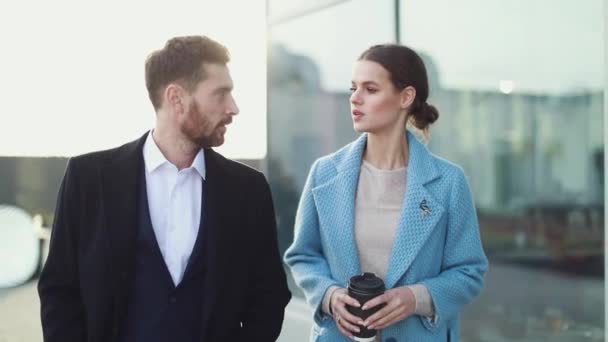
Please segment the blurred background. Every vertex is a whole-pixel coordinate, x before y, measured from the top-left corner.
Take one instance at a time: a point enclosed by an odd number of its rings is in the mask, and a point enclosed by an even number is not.
[[[389,42],[403,43],[417,50],[425,60],[431,83],[430,102],[440,110],[440,118],[431,128],[430,150],[464,167],[474,193],[485,251],[492,262],[483,294],[462,314],[462,341],[605,341],[605,151],[606,38],[607,0],[465,0],[456,2],[447,0],[247,1],[203,1],[179,3],[183,8],[174,12],[158,6],[128,8],[110,1],[101,6],[105,19],[91,22],[82,18],[97,12],[83,5],[59,23],[55,20],[74,4],[64,0],[45,5],[47,11],[32,18],[27,5],[0,5],[0,19],[12,19],[12,26],[0,23],[9,63],[0,66],[4,81],[1,94],[6,110],[0,112],[0,341],[41,341],[35,281],[44,257],[58,187],[69,156],[101,148],[112,147],[136,138],[152,125],[154,116],[143,85],[143,62],[148,52],[160,47],[168,37],[180,34],[207,34],[225,43],[232,52],[231,70],[236,83],[235,96],[242,109],[220,152],[265,171],[275,200],[281,254],[291,242],[297,201],[312,162],[355,139],[348,102],[352,62],[370,45]],[[290,278],[294,298],[289,305],[281,341],[307,341],[312,315]],[[173,24],[158,28],[155,23],[169,18]]]

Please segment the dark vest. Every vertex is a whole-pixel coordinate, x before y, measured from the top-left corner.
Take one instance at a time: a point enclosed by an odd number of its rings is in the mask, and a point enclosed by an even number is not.
[[[139,191],[138,228],[136,241],[135,262],[132,285],[129,294],[128,312],[122,330],[122,342],[172,342],[176,341],[191,342],[201,342],[202,311],[204,298],[204,279],[206,267],[205,258],[205,212],[206,206],[205,185],[203,180],[201,219],[198,235],[182,281],[175,287],[159,248],[151,222],[144,174],[142,184]]]

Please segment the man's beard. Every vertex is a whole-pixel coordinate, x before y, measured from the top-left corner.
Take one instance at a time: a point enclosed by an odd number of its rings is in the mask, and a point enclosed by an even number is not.
[[[210,129],[211,123],[208,118],[201,114],[198,104],[194,101],[193,101],[188,109],[186,121],[182,127],[182,133],[193,143],[202,148],[208,148],[221,145],[224,141],[220,137],[216,136],[216,129]],[[210,131],[210,135],[206,135],[205,131]]]

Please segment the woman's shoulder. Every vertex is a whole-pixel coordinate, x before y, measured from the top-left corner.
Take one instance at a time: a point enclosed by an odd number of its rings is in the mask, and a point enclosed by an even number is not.
[[[454,181],[461,181],[466,180],[464,169],[458,164],[454,162],[437,155],[429,151],[429,153],[440,175],[444,178]]]
[[[358,139],[346,145],[331,153],[322,156],[316,159],[310,168],[316,179],[322,180],[325,178],[330,178],[341,170],[346,167],[351,167],[353,163],[353,158],[357,158],[357,155],[361,154],[355,151],[358,147]]]
[[[362,136],[357,139],[343,146],[337,150],[331,153],[325,155],[318,158],[315,162],[320,165],[325,165],[332,166],[335,168],[340,168],[341,165],[348,164],[351,159],[356,158],[361,158],[362,148],[365,144],[364,136]]]

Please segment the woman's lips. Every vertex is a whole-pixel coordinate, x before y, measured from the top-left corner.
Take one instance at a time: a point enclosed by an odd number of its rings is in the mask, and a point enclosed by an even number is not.
[[[361,119],[364,114],[364,113],[358,110],[353,110],[352,113],[353,120],[357,120]]]

